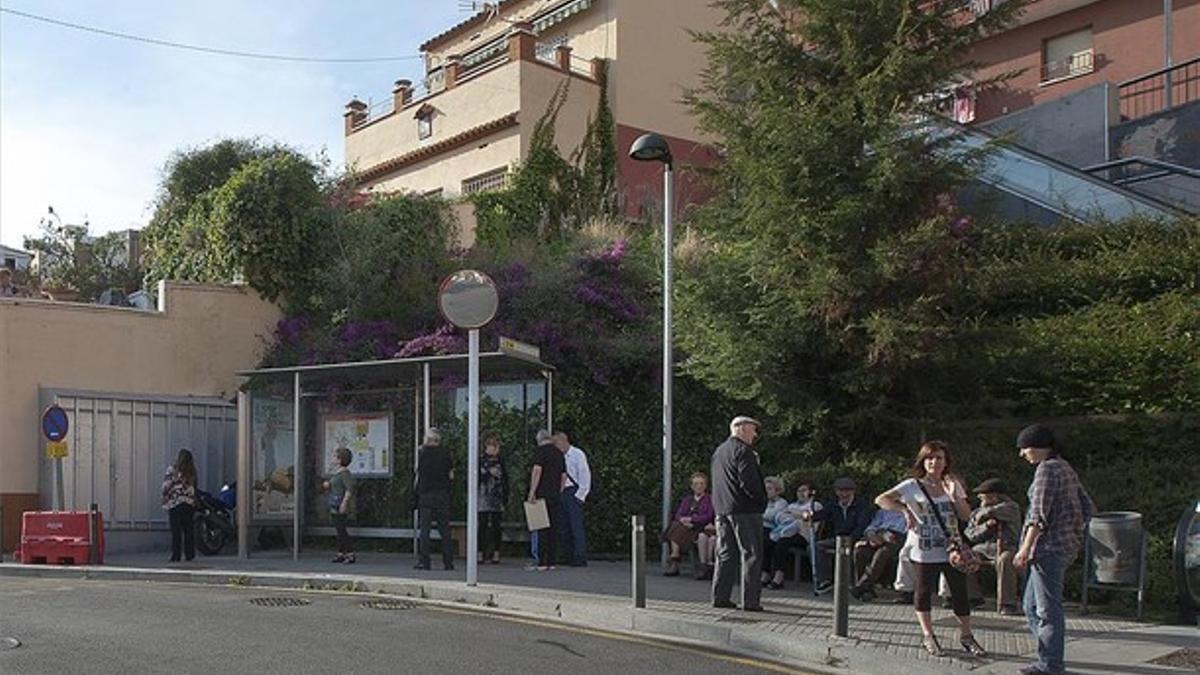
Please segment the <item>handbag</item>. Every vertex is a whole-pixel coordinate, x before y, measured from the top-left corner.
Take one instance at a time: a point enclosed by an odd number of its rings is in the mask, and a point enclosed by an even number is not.
[[[965,574],[974,574],[981,568],[981,562],[974,550],[964,544],[961,539],[950,532],[941,516],[936,503],[919,479],[916,479],[917,484],[928,501],[931,510],[938,524],[947,538],[947,547],[949,563],[955,569]]]

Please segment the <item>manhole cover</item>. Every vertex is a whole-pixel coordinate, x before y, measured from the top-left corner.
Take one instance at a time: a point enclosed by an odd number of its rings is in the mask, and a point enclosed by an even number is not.
[[[390,600],[369,600],[361,603],[361,607],[369,609],[384,610],[407,610],[415,608],[416,604],[408,601]]]
[[[1184,648],[1147,662],[1151,664],[1200,671],[1200,649],[1188,648]]]
[[[0,650],[10,650],[15,649],[21,646],[21,643],[18,639],[10,637],[2,637],[0,640]]]
[[[262,597],[249,600],[251,604],[264,607],[293,607],[310,605],[311,601],[303,598],[291,597]]]

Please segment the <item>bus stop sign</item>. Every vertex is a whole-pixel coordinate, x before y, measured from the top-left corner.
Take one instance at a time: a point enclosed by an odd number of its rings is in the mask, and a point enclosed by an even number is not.
[[[45,410],[42,416],[41,426],[43,433],[48,441],[55,442],[59,442],[66,438],[69,427],[69,421],[66,411],[57,405],[52,405]]]

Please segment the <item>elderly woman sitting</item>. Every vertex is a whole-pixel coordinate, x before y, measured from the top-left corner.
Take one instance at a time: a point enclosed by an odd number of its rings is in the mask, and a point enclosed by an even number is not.
[[[695,572],[696,579],[708,579],[712,578],[716,537],[714,528],[715,512],[710,497],[707,493],[708,483],[707,476],[702,472],[695,472],[691,478],[692,493],[681,499],[672,523],[662,537],[670,546],[670,556],[664,576],[678,576],[680,559],[684,551],[689,550],[693,544],[697,544],[701,565]]]
[[[773,589],[783,589],[789,551],[796,551],[796,555],[801,555],[810,548],[813,535],[812,524],[803,517],[823,508],[813,497],[813,492],[810,485],[803,483],[796,490],[796,500],[775,515],[774,525],[765,538],[767,549],[772,552],[765,562],[773,574],[764,586]]]
[[[778,541],[770,537],[771,533],[777,526],[779,517],[783,516],[786,520],[788,503],[783,495],[785,488],[783,479],[778,476],[771,476],[764,479],[764,484],[767,496],[767,505],[763,514],[764,542],[762,577],[762,584],[768,588],[782,588],[783,574],[782,569],[775,569],[776,549],[779,545]],[[776,576],[780,584],[774,583]]]

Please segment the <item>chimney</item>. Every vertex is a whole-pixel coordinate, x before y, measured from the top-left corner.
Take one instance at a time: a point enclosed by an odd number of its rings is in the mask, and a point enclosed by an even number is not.
[[[509,61],[521,60],[533,62],[536,58],[536,37],[531,23],[523,21],[513,24],[508,34]]]
[[[394,110],[399,110],[408,105],[412,98],[412,94],[413,90],[411,81],[407,79],[399,79],[394,82],[393,97],[393,104]]]
[[[346,104],[346,109],[344,113],[344,128],[346,137],[351,135],[356,127],[367,119],[367,104],[355,98]]]
[[[444,68],[444,89],[450,89],[455,87],[460,76],[462,67],[461,62],[461,57],[458,55],[450,55],[446,57],[446,64]]]
[[[569,46],[564,44],[556,47],[555,55],[556,63],[561,70],[568,73],[571,71],[571,60],[572,48]]]

